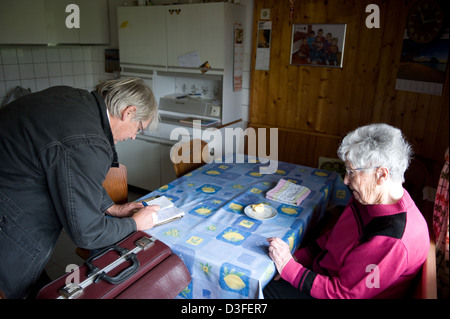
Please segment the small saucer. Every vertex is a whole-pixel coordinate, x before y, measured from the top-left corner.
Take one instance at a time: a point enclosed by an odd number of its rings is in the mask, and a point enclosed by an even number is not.
[[[260,213],[255,212],[252,207],[252,205],[249,205],[245,207],[244,212],[248,217],[253,218],[259,220],[268,220],[273,218],[277,216],[277,212],[273,207],[266,205],[264,205],[264,211]]]

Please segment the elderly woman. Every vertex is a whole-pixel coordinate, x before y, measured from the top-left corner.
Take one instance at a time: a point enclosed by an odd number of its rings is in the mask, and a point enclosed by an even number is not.
[[[429,248],[429,236],[426,222],[408,193],[402,186],[405,172],[410,162],[411,148],[402,135],[400,130],[385,124],[372,124],[357,129],[346,136],[339,147],[338,155],[345,162],[346,168],[345,184],[352,190],[353,196],[340,217],[333,229],[328,232],[314,242],[291,255],[287,244],[278,238],[268,238],[270,256],[273,260],[279,273],[284,280],[279,280],[279,274],[264,290],[265,298],[396,298],[405,296],[411,281],[416,275],[426,259]]]

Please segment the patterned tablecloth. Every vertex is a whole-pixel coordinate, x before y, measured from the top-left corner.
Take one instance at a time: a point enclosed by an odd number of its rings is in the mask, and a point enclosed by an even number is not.
[[[184,217],[176,221],[153,228],[147,232],[171,247],[173,251],[183,259],[192,276],[192,281],[178,297],[183,298],[263,298],[262,290],[276,273],[276,269],[268,254],[268,245],[266,238],[273,236],[281,237],[294,251],[300,244],[307,228],[321,218],[327,205],[345,205],[350,195],[340,176],[336,173],[282,162],[278,162],[278,171],[274,174],[259,174],[259,166],[266,166],[253,159],[246,159],[244,163],[210,163],[146,195],[143,199],[163,194],[187,213]],[[266,199],[265,195],[267,191],[274,187],[281,178],[303,185],[311,189],[309,196],[298,206],[291,206]],[[277,216],[268,220],[258,220],[248,217],[243,210],[249,204],[266,203],[276,209]]]

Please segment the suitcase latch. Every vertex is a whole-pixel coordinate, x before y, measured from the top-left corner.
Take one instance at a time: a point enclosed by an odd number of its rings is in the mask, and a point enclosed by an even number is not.
[[[135,245],[139,247],[144,250],[145,250],[151,246],[153,245],[156,240],[152,237],[143,237],[139,239],[135,242]]]
[[[74,299],[81,295],[83,292],[83,287],[82,289],[80,285],[73,283],[71,283],[67,285],[60,289],[59,288],[59,293],[64,297],[68,299]]]

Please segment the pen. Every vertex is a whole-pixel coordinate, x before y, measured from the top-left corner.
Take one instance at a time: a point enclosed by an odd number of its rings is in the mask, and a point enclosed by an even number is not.
[[[145,207],[149,205],[144,201],[142,201],[143,206],[145,206]]]

